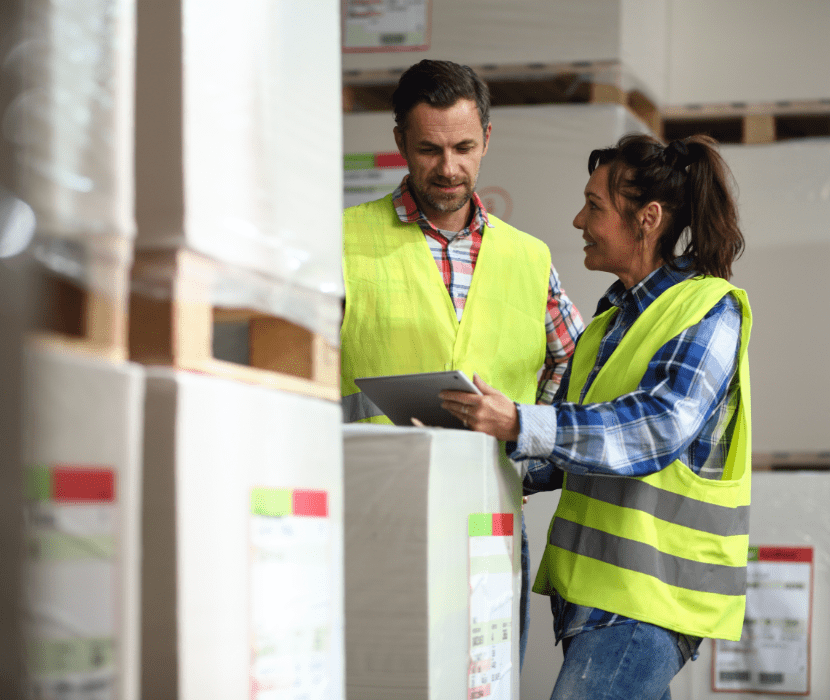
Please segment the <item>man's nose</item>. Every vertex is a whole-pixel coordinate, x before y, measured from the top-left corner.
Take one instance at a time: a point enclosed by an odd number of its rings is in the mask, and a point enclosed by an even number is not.
[[[447,179],[452,179],[459,173],[459,165],[458,160],[455,154],[451,152],[443,152],[439,166],[440,172],[443,177]]]

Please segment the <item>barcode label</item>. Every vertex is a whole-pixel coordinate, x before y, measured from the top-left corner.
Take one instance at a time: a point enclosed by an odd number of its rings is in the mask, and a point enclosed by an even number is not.
[[[406,34],[398,33],[387,33],[380,35],[380,40],[381,44],[386,45],[402,45],[405,43],[407,36]]]
[[[721,671],[719,674],[719,679],[723,682],[749,682],[750,678],[750,671]]]
[[[759,674],[759,683],[764,685],[784,684],[784,673],[763,673],[763,672]]]

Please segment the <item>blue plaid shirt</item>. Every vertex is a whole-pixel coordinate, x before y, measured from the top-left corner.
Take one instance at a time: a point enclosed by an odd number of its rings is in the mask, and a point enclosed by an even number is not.
[[[561,486],[562,470],[573,473],[630,476],[642,476],[659,471],[678,458],[702,478],[720,479],[737,414],[738,386],[731,381],[736,372],[741,323],[741,308],[732,295],[725,295],[700,322],[666,343],[650,361],[646,373],[635,391],[610,402],[589,404],[565,402],[571,372],[568,366],[552,406],[519,405],[520,436],[510,455],[514,459],[529,459],[524,493],[547,490]],[[579,396],[582,402],[595,377],[637,318],[664,290],[697,274],[682,260],[680,272],[664,266],[627,291],[620,281],[611,286],[597,306],[597,315],[614,305],[620,308],[601,342],[596,362]],[[574,605],[555,595],[552,600],[557,640],[592,629],[633,621],[606,611]],[[688,638],[694,650],[700,640]]]

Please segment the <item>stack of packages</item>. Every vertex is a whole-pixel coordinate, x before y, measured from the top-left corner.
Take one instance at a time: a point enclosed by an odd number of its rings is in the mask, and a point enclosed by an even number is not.
[[[136,132],[136,213],[138,232],[130,315],[130,356],[147,365],[144,456],[142,696],[149,698],[340,698],[343,694],[343,536],[341,412],[339,402],[339,323],[342,302],[340,196],[342,191],[339,24],[338,0],[320,0],[312,13],[303,3],[183,0],[139,3],[137,13]]]
[[[24,587],[27,683],[34,697],[139,697],[140,480],[144,377],[140,367],[126,360],[127,290],[134,238],[132,132],[133,123],[134,3],[129,0],[89,0],[73,3],[27,2],[12,65],[21,70],[20,91],[4,116],[16,149],[18,181],[15,249],[28,247],[36,330],[29,339],[26,353],[23,438],[26,560]]]
[[[340,104],[339,2],[320,0],[312,14],[295,3],[97,0],[63,3],[27,2],[18,50],[24,88],[7,115],[20,160],[20,194],[38,223],[31,246],[38,283],[39,330],[31,340],[25,391],[27,671],[34,695],[120,698],[343,697],[342,447],[339,390],[341,131]]]

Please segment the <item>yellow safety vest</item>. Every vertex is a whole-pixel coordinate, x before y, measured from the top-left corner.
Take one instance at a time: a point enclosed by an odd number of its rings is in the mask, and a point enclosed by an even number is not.
[[[389,423],[359,391],[353,380],[359,377],[462,369],[471,379],[474,373],[515,401],[534,403],[538,371],[544,362],[546,344],[545,319],[550,273],[550,251],[544,243],[489,215],[494,227],[485,231],[460,324],[451,299],[420,227],[416,223],[404,224],[399,220],[389,195],[383,199],[347,209],[344,214],[344,249],[343,264],[347,306],[341,330],[341,383],[345,421]]]
[[[739,407],[722,479],[718,481],[700,477],[678,459],[659,472],[641,478],[566,474],[561,498],[549,530],[548,544],[532,590],[549,596],[556,590],[566,601],[608,611],[693,636],[740,640],[745,608],[751,469],[751,414],[747,348],[751,325],[751,313],[745,292],[718,278],[700,277],[677,284],[658,297],[635,322],[596,377],[585,398],[585,403],[606,402],[636,389],[656,351],[669,340],[696,323],[727,293],[735,295],[743,311],[738,365]],[[596,359],[601,339],[617,310],[612,308],[594,319],[580,339],[573,360],[567,401],[576,402]]]

